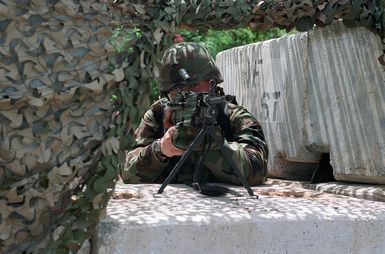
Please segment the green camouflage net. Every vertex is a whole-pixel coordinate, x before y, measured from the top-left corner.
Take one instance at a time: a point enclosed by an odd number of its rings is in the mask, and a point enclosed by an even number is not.
[[[249,1],[245,0],[197,1],[192,0],[154,1],[32,0],[0,0],[0,216],[0,253],[63,253],[76,252],[91,237],[94,228],[104,211],[118,175],[117,154],[118,149],[130,147],[132,134],[140,118],[151,102],[151,90],[155,87],[160,56],[164,50],[173,43],[173,37],[177,27],[184,26],[195,30],[224,29],[249,26],[260,31],[276,27],[288,29],[296,28],[300,31],[311,29],[314,25],[325,26],[337,19],[342,18],[347,26],[365,26],[384,38],[384,1]],[[383,55],[378,59],[383,62]]]

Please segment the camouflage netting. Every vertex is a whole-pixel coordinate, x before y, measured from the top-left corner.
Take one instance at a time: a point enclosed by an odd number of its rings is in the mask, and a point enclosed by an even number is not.
[[[337,18],[342,18],[348,26],[366,26],[384,38],[383,1],[250,1],[244,0],[198,1],[190,0],[160,1],[34,0],[0,0],[0,221],[0,253],[61,253],[76,252],[85,241],[91,237],[93,229],[104,209],[111,194],[117,175],[117,162],[116,153],[119,148],[129,148],[132,141],[131,135],[140,117],[151,102],[150,95],[158,74],[158,62],[163,50],[171,44],[176,28],[182,25],[199,30],[232,28],[249,26],[257,30],[264,30],[275,27],[290,29],[294,27],[301,31],[309,29],[315,24],[322,26],[327,25]],[[108,42],[115,30],[113,42],[112,46]]]
[[[108,171],[108,165],[116,166],[112,152],[118,148],[118,139],[114,137],[108,138],[106,131],[110,128],[111,111],[110,94],[115,84],[124,78],[123,67],[115,62],[113,49],[108,42],[112,29],[111,23],[113,18],[111,6],[91,1],[84,1],[80,4],[75,1],[10,1],[0,1],[0,139],[0,207],[1,217],[0,226],[1,252],[19,253],[23,250],[30,250],[44,239],[56,240],[60,238],[71,248],[71,239],[81,241],[89,237],[85,225],[91,222],[88,218],[97,217],[99,210],[106,202],[104,193],[115,177],[115,170]],[[98,166],[102,154],[106,156],[102,163]],[[115,63],[116,69],[111,72],[111,63]]]

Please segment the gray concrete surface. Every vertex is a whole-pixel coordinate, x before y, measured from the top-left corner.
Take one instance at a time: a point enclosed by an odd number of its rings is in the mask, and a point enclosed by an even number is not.
[[[379,37],[373,33],[363,28],[348,29],[338,22],[333,25],[323,28],[318,28],[307,32],[231,49],[218,54],[217,61],[225,80],[223,85],[226,92],[237,96],[238,102],[254,114],[262,124],[270,150],[269,171],[271,177],[282,177],[288,179],[307,179],[311,174],[322,153],[330,153],[330,162],[333,168],[334,176],[337,180],[366,183],[385,183],[385,70],[376,59],[381,55],[383,46]]]
[[[360,253],[383,254],[385,249],[385,203],[358,199],[349,197],[317,192],[302,188],[300,183],[275,180],[270,180],[266,185],[252,188],[259,195],[259,199],[252,199],[247,196],[239,198],[231,196],[213,198],[205,197],[183,185],[168,186],[160,197],[153,197],[160,185],[117,185],[116,194],[120,199],[111,200],[107,208],[107,215],[99,224],[93,246],[93,253],[105,254],[132,253],[138,254],[151,253],[161,254],[186,253],[221,253],[293,253],[297,254],[320,253]],[[237,190],[246,194],[242,187],[232,187]]]
[[[285,186],[291,188],[301,188],[305,189],[312,190],[323,193],[328,193],[347,196],[362,199],[374,201],[385,202],[385,185],[371,184],[357,184],[345,182],[332,182],[313,184],[307,181],[294,181],[278,179],[269,179],[268,182],[275,186]]]
[[[342,195],[359,198],[369,200],[385,202],[385,185],[379,185],[359,184],[355,184],[343,182],[330,182],[332,183],[308,184],[304,184],[303,187],[321,192],[323,192]]]

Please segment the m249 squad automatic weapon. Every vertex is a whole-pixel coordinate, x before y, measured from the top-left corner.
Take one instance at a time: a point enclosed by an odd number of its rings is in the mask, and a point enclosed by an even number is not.
[[[158,191],[158,195],[162,193],[166,187],[178,173],[180,169],[192,152],[200,148],[202,149],[199,160],[195,167],[192,186],[196,190],[206,195],[215,196],[221,195],[225,193],[231,193],[239,196],[239,193],[232,191],[225,187],[211,184],[199,185],[199,177],[201,169],[201,165],[205,158],[207,144],[209,141],[208,151],[213,141],[218,146],[223,156],[231,166],[234,173],[240,180],[250,196],[256,196],[245,179],[240,170],[223,144],[225,138],[220,135],[221,128],[217,121],[217,117],[221,110],[226,110],[228,102],[232,101],[233,96],[229,95],[217,95],[216,90],[217,82],[213,79],[209,81],[210,89],[208,93],[198,93],[179,90],[173,101],[163,101],[164,106],[170,107],[173,111],[174,121],[176,128],[194,128],[196,135],[192,142],[189,144],[185,153],[174,167]]]

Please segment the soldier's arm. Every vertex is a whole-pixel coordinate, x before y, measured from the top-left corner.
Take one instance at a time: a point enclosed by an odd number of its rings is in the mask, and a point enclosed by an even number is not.
[[[235,106],[231,109],[230,120],[233,135],[231,139],[224,142],[225,149],[230,153],[232,158],[244,175],[250,185],[257,185],[266,182],[268,150],[261,126],[259,124],[253,116],[245,109],[239,106]],[[206,165],[210,170],[219,180],[232,183],[240,183],[239,179],[235,177],[228,162],[223,157],[219,150],[214,150],[209,152]]]
[[[249,163],[248,167],[249,171],[247,176],[249,183],[253,185],[262,183],[266,181],[267,175],[267,169],[268,149],[264,135],[262,129],[260,125],[255,118],[244,108],[240,107],[232,113],[232,117],[235,119],[230,119],[234,124],[234,140],[232,143],[238,144],[238,147],[244,151],[246,159]]]
[[[163,114],[163,110],[159,103],[154,103],[145,114],[134,134],[135,143],[132,149],[128,151],[121,151],[119,155],[120,161],[122,166],[120,174],[122,179],[125,183],[154,183],[168,165],[168,159],[157,156],[154,151],[155,145],[154,141],[161,138],[163,135],[163,128],[162,124]]]

